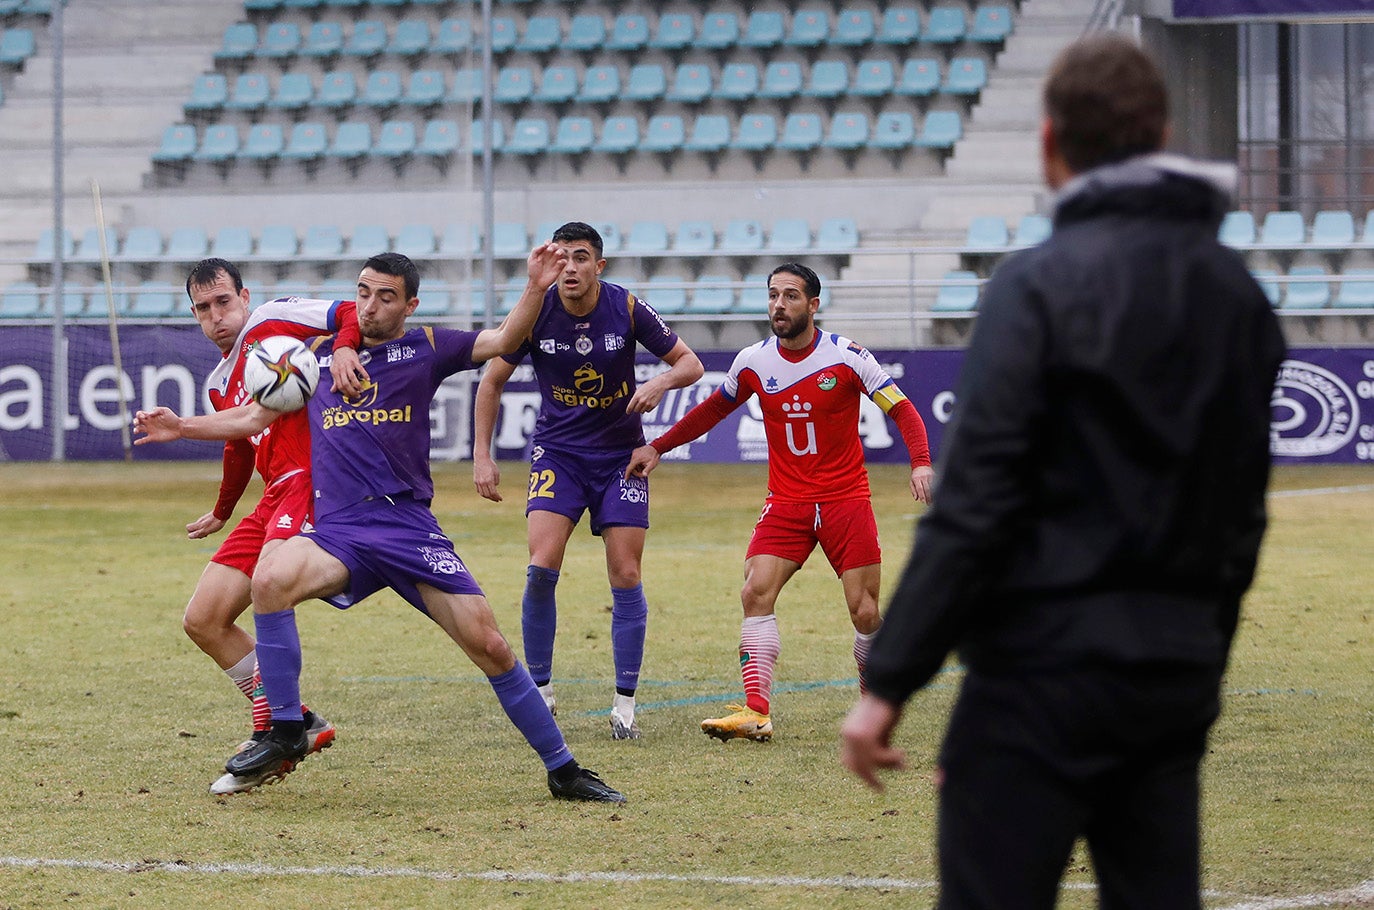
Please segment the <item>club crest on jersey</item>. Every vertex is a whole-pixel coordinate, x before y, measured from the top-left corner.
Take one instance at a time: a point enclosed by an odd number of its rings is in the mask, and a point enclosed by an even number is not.
[[[831,391],[837,386],[837,377],[832,373],[827,371],[821,373],[817,378],[817,385],[823,391]]]
[[[778,383],[775,377],[770,376],[765,383],[765,389],[771,392],[776,391],[778,387]]]
[[[593,344],[589,338],[584,335],[580,335],[577,339],[574,346],[576,351],[581,355],[586,356],[593,348]]]

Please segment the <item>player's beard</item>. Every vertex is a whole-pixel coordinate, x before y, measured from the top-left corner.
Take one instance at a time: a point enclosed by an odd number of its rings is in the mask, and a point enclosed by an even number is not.
[[[776,317],[769,322],[774,335],[782,340],[792,340],[809,331],[811,324],[811,317],[809,313],[804,313],[799,317],[792,319],[784,315],[781,317],[784,321],[780,323]]]

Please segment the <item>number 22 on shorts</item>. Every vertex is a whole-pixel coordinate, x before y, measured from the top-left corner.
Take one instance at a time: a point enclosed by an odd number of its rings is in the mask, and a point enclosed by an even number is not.
[[[556,476],[554,470],[534,470],[530,472],[528,499],[543,498],[554,498],[555,494],[552,488],[555,482]]]

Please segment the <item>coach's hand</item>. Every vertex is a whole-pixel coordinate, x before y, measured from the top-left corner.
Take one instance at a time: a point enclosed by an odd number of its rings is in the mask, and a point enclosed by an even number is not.
[[[877,774],[879,769],[904,770],[906,766],[905,751],[891,746],[891,736],[901,717],[901,708],[889,702],[871,695],[864,695],[847,716],[840,729],[841,743],[841,763],[871,788],[880,793],[885,787]]]

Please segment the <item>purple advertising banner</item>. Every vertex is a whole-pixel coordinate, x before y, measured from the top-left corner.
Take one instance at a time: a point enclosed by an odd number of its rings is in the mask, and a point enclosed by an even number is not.
[[[1326,16],[1343,13],[1362,13],[1367,15],[1372,12],[1370,0],[1173,0],[1173,13],[1176,18],[1223,18],[1317,16]]]
[[[119,387],[131,398],[130,410],[166,405],[182,414],[203,413],[206,407],[201,384],[218,359],[196,326],[129,326],[121,331],[122,376],[117,379],[107,330],[102,326],[77,325],[67,329],[68,405],[65,422],[66,459],[102,460],[123,458]],[[1276,381],[1273,403],[1273,451],[1276,462],[1374,462],[1374,349],[1301,348],[1291,350]],[[0,330],[0,460],[47,460],[52,456],[51,405],[51,331],[46,327],[10,326]],[[962,351],[874,351],[875,355],[918,408],[926,424],[933,452],[938,458],[943,430],[950,417]],[[701,438],[670,453],[667,458],[708,462],[766,461],[766,448],[760,414],[751,401]],[[525,459],[540,400],[529,365],[521,364],[504,390],[495,436],[498,458]],[[445,386],[431,411],[432,455],[450,461],[470,455],[471,373]],[[693,388],[670,391],[645,420],[646,437],[657,436],[721,384],[735,352],[708,352],[701,354],[707,373]],[[897,429],[872,402],[864,402],[859,428],[869,462],[904,463],[908,455]],[[219,443],[189,442],[135,448],[136,460],[219,458]],[[647,354],[638,364],[641,381],[665,367]]]

